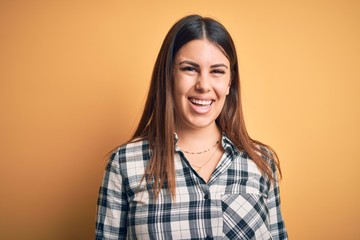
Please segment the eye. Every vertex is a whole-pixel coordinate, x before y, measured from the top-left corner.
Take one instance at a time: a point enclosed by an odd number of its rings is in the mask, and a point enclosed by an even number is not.
[[[214,69],[210,72],[212,73],[219,74],[225,74],[225,71],[221,69]]]
[[[198,70],[194,67],[192,66],[191,66],[183,66],[185,67],[181,67],[180,70],[185,71],[193,72]]]

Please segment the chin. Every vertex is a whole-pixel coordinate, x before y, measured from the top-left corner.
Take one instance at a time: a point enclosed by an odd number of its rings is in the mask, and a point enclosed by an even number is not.
[[[192,128],[197,129],[201,129],[209,127],[213,124],[215,124],[215,119],[210,119],[212,120],[207,119],[205,120],[201,120],[195,121],[197,120],[188,121],[186,125],[187,125]]]

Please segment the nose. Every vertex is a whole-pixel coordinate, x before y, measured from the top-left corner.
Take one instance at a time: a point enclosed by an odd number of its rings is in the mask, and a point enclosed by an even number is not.
[[[196,90],[202,92],[209,92],[211,88],[210,76],[207,74],[202,74],[204,73],[200,74],[199,73],[195,87]]]

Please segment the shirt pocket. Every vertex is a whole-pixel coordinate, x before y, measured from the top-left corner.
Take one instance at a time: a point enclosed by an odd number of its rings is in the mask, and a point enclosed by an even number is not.
[[[239,239],[243,240],[256,239],[263,239],[267,240],[272,239],[268,226],[268,215],[269,213],[266,202],[266,198],[261,194],[255,193],[237,193],[233,194],[225,194],[221,195],[223,219],[223,239]]]

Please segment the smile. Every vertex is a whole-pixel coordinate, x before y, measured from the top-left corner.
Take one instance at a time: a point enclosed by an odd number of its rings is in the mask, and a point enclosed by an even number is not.
[[[198,106],[202,106],[205,107],[209,106],[214,102],[211,100],[202,100],[191,98],[189,98],[189,101],[193,104]]]

